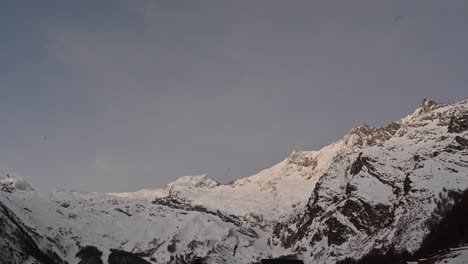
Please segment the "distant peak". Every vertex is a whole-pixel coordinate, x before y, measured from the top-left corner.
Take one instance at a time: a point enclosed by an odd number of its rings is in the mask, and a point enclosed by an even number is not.
[[[424,98],[422,102],[422,106],[427,106],[434,105],[438,104],[438,103],[432,100],[425,98]]]
[[[212,188],[221,185],[221,184],[212,178],[206,175],[200,175],[196,176],[184,176],[177,179],[172,185],[181,185],[197,187],[203,187]]]
[[[10,174],[8,174],[0,176],[0,189],[1,191],[12,192],[15,190],[30,191],[34,191],[34,188],[25,180],[22,177]]]

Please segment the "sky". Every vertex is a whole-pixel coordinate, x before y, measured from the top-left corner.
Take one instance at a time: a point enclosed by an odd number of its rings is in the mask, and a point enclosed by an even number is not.
[[[293,1],[255,0],[222,1],[216,0],[184,1],[129,0],[31,1],[3,0],[0,9],[0,174],[19,174],[39,190],[70,189],[108,192],[131,191],[147,188],[159,188],[181,176],[206,174],[223,183],[254,174],[283,160],[294,150],[316,150],[339,139],[353,127],[365,123],[376,127],[397,120],[414,111],[425,97],[444,103],[468,97],[468,0],[353,0]]]

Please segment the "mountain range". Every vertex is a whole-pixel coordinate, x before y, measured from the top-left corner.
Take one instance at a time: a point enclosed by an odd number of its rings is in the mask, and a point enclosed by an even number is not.
[[[39,193],[21,177],[9,175],[0,177],[0,263],[78,263],[82,264],[105,263],[255,263],[265,258],[291,256],[301,259],[306,263],[334,263],[348,257],[359,258],[371,251],[406,250],[410,252],[417,250],[428,231],[429,223],[439,220],[437,205],[442,201],[451,203],[450,197],[468,188],[468,98],[448,105],[426,100],[408,117],[381,127],[361,126],[353,128],[341,139],[316,151],[295,151],[283,161],[254,175],[223,184],[205,175],[182,177],[162,188],[123,193],[102,193],[67,190]]]

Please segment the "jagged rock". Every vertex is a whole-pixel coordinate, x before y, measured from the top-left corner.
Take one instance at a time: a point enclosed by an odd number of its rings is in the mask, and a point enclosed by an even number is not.
[[[428,99],[424,98],[422,103],[421,105],[421,109],[423,113],[427,113],[428,112],[434,110],[443,106],[445,106],[444,105]]]
[[[461,133],[465,131],[468,131],[468,112],[463,112],[465,113],[459,113],[451,117],[450,122],[448,126],[448,132],[451,133]]]
[[[451,106],[442,105],[431,101],[424,101],[422,106],[415,113],[400,121],[393,131],[378,144],[368,138],[375,130],[366,125],[354,129],[347,135],[348,144],[355,146],[354,151],[338,154],[329,168],[320,178],[313,191],[308,204],[299,215],[277,225],[269,242],[273,245],[281,245],[309,257],[310,262],[321,262],[346,256],[360,256],[372,247],[406,249],[410,251],[416,249],[427,231],[426,221],[431,217],[437,200],[436,196],[446,188],[455,190],[468,187],[468,162],[464,162],[467,149],[466,130],[450,137],[446,131],[449,126],[455,127],[456,121],[446,122],[454,112],[462,112],[466,110],[467,99]]]

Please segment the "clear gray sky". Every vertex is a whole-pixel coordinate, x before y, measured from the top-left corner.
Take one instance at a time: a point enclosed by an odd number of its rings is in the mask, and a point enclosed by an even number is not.
[[[127,191],[159,187],[183,175],[207,174],[222,182],[251,175],[285,158],[295,149],[314,150],[335,141],[354,126],[364,122],[376,126],[398,119],[413,111],[425,97],[445,102],[468,96],[468,0],[383,0],[231,1],[82,0],[78,1],[49,0],[33,1],[3,0],[0,6],[0,173],[16,173],[26,178],[37,188],[44,191],[63,188],[96,191]]]

